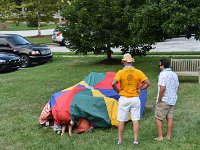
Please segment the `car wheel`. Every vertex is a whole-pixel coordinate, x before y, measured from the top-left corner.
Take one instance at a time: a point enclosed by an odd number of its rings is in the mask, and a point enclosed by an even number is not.
[[[61,44],[62,46],[66,46],[68,43],[68,41],[64,39],[63,39]]]
[[[21,62],[21,67],[24,68],[28,67],[30,64],[30,58],[26,55],[22,55],[20,56]]]

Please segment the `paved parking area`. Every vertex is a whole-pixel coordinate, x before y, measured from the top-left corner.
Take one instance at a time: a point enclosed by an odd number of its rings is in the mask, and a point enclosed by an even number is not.
[[[179,37],[179,38],[168,39],[163,42],[159,42],[154,45],[156,48],[150,51],[155,52],[174,52],[172,51],[181,52],[185,52],[189,51],[194,52],[200,52],[200,41],[195,40],[194,37],[192,37],[189,39],[183,37]]]
[[[52,52],[70,52],[70,50],[64,46],[60,46],[60,45],[55,43],[55,44],[46,45],[51,49]]]
[[[178,38],[175,38],[166,40],[163,42],[159,42],[154,45],[154,49],[151,50],[151,52],[200,52],[200,41],[195,40],[194,37],[193,37],[189,39],[182,37]],[[54,52],[69,52],[70,50],[63,46],[60,46],[56,44],[52,45],[48,45],[52,50]],[[121,49],[119,48],[113,48],[111,49],[115,52],[122,52],[120,51]]]

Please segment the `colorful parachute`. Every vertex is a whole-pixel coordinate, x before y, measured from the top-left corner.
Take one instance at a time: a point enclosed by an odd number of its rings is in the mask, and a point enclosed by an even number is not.
[[[42,112],[39,120],[41,124],[50,118],[53,117],[55,124],[62,124],[70,121],[71,119],[75,122],[80,118],[84,118],[88,120],[92,124],[97,127],[102,127],[104,128],[114,126],[118,126],[117,115],[117,111],[118,101],[117,101],[119,97],[118,93],[113,90],[111,83],[116,73],[114,72],[100,73],[92,72],[82,81],[75,85],[60,92],[53,94],[46,106],[44,108]],[[147,92],[146,90],[142,90],[140,95],[141,105],[141,115],[143,114],[144,108],[146,102]]]

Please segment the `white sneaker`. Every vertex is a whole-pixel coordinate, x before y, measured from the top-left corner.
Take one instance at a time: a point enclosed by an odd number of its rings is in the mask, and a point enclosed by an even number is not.
[[[133,143],[134,145],[138,145],[140,143],[138,141],[134,141]]]

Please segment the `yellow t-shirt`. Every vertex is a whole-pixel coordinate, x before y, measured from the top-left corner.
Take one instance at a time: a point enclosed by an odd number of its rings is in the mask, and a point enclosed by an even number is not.
[[[140,95],[141,94],[137,92],[137,90],[139,83],[145,81],[147,79],[148,79],[145,74],[141,71],[135,68],[125,68],[123,69],[118,71],[114,78],[116,80],[119,82],[120,82],[120,90],[119,94],[120,96],[131,97],[136,97]]]

